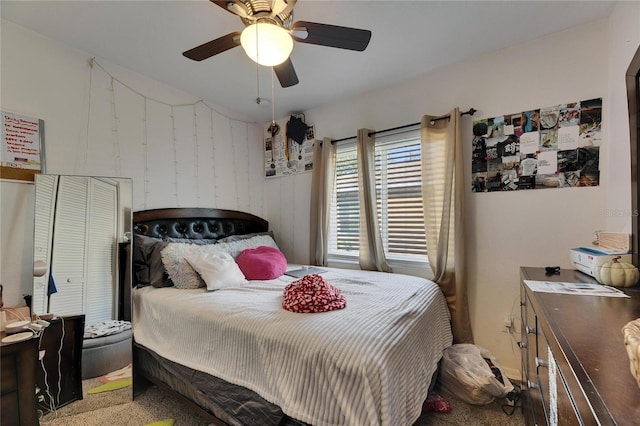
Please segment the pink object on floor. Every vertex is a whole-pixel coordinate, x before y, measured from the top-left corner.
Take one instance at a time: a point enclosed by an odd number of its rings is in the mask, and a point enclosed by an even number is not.
[[[422,412],[429,412],[433,411],[441,413],[448,413],[452,410],[452,406],[442,397],[432,390],[423,404]]]
[[[114,381],[132,377],[132,364],[128,364],[126,367],[104,375],[99,378],[100,382],[105,383],[113,382]]]

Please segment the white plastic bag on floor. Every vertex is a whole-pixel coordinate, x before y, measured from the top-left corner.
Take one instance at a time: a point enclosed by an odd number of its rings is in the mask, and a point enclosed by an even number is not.
[[[489,404],[497,398],[504,397],[513,390],[513,386],[495,358],[485,349],[472,344],[455,344],[444,351],[441,368],[440,381],[442,387],[460,399],[470,404],[481,405]]]

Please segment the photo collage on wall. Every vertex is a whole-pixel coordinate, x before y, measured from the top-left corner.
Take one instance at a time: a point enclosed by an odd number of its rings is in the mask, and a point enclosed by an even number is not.
[[[302,143],[298,143],[281,134],[265,136],[264,141],[265,157],[265,177],[267,178],[283,176],[312,171],[313,165],[313,160],[314,142],[313,135],[311,132]]]
[[[472,147],[472,192],[485,192],[553,188],[599,186],[599,151],[601,143],[602,97],[578,102],[559,105],[474,121]]]

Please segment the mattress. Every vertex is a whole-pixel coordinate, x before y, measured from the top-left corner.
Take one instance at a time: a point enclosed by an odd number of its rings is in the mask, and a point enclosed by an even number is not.
[[[214,291],[145,287],[134,291],[134,337],[137,342],[169,360],[247,388],[279,407],[290,417],[315,425],[410,425],[418,418],[433,374],[444,349],[452,344],[449,312],[444,297],[436,284],[425,279],[397,274],[328,268],[321,276],[344,293],[347,301],[347,308],[329,312],[305,314],[289,312],[282,308],[284,286],[296,279],[286,275],[271,281],[251,281],[244,285]]]

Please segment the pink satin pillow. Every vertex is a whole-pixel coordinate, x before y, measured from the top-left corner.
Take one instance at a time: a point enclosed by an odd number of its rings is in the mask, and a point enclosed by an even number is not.
[[[285,273],[287,266],[287,260],[282,252],[275,248],[267,246],[262,246],[252,249],[246,249],[239,254],[236,258],[236,262],[247,279],[252,280],[268,280],[277,278],[281,276]]]

